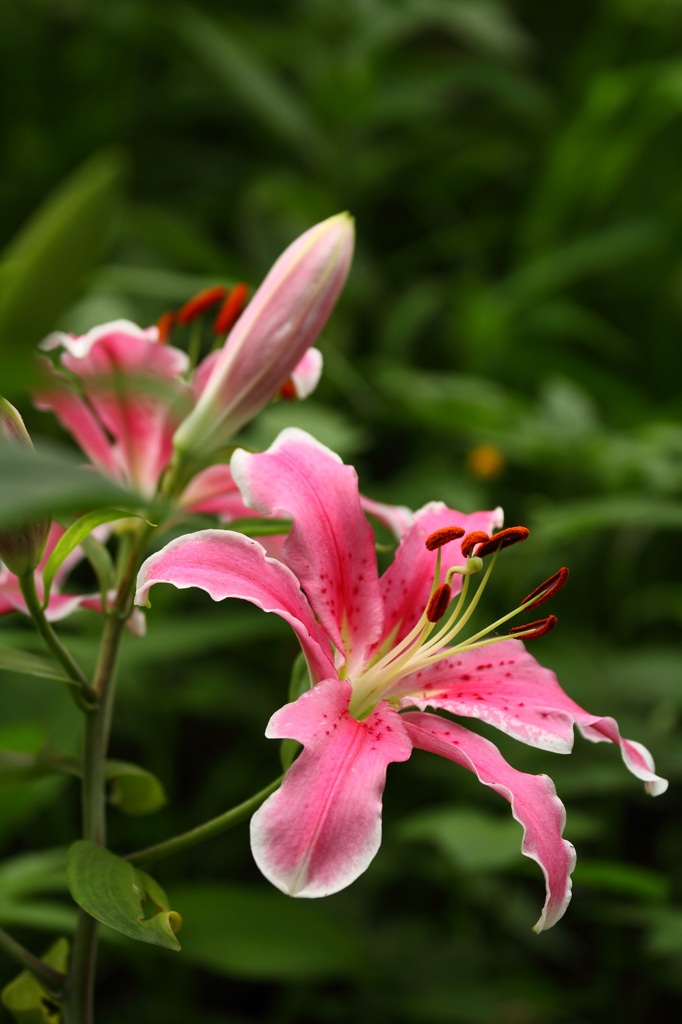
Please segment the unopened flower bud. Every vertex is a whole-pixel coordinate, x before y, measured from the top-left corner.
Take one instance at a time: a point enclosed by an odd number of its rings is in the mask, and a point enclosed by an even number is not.
[[[174,436],[174,446],[181,452],[199,456],[206,456],[228,442],[283,386],[323,328],[343,287],[351,262],[354,238],[353,222],[349,214],[343,213],[332,217],[305,232],[280,256],[236,322],[213,364],[195,408],[180,425]]]
[[[39,562],[47,539],[51,521],[50,517],[40,517],[39,519],[22,521],[13,526],[0,527],[0,557],[10,571],[17,576],[22,575],[33,570]],[[33,450],[33,446],[21,416],[14,406],[5,399],[0,397],[0,442],[26,447]]]

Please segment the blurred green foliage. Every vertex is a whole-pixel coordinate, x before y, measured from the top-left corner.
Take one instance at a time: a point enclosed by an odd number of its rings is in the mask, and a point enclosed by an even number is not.
[[[358,252],[346,292],[324,336],[326,374],[317,395],[299,408],[274,406],[251,427],[250,441],[265,445],[285,422],[297,421],[358,464],[365,493],[412,506],[438,497],[465,511],[502,504],[509,522],[532,526],[529,544],[500,560],[490,600],[495,615],[564,563],[573,570],[569,588],[555,601],[561,629],[533,650],[577,701],[619,719],[624,733],[647,743],[674,786],[662,799],[649,803],[610,750],[577,741],[574,757],[561,759],[494,737],[516,768],[551,774],[568,809],[567,835],[579,846],[573,903],[559,927],[537,938],[529,932],[543,899],[540,872],[516,852],[506,804],[455,769],[423,754],[389,770],[383,850],[356,886],[321,903],[294,902],[269,889],[251,862],[244,828],[158,867],[158,877],[187,924],[180,956],[113,940],[104,944],[98,1020],[314,1023],[328,1021],[570,1024],[616,1018],[630,1024],[671,1011],[682,997],[682,921],[680,857],[682,545],[682,399],[676,353],[682,331],[682,50],[682,0],[344,0],[162,2],[158,0],[9,0],[0,7],[0,94],[2,98],[0,236],[8,244],[0,282],[9,294],[25,226],[46,195],[81,180],[80,199],[107,198],[53,257],[55,276],[38,276],[3,342],[0,387],[15,386],[48,308],[55,328],[81,330],[119,315],[147,324],[205,284],[239,278],[255,283],[287,242],[315,221],[346,208],[357,218]],[[296,646],[283,625],[242,607],[215,606],[201,596],[159,592],[144,641],[127,638],[112,755],[143,765],[162,781],[170,802],[148,819],[112,814],[112,844],[120,852],[151,843],[238,803],[278,772],[278,750],[261,737],[268,717],[285,699]],[[0,870],[0,919],[38,949],[49,943],[31,930],[43,918],[60,934],[73,922],[57,864],[78,820],[76,785],[63,777],[1,787],[0,832],[9,859]],[[17,673],[7,657],[0,676],[0,746],[14,751],[77,751],[77,721],[58,684]],[[81,485],[85,502],[119,503],[60,454],[53,481],[58,508],[68,485]],[[94,658],[97,625],[84,613],[63,627],[84,665]],[[22,622],[3,620],[2,646],[40,649]],[[15,393],[32,433],[54,441],[57,429]],[[130,166],[126,207],[119,207],[120,153]]]

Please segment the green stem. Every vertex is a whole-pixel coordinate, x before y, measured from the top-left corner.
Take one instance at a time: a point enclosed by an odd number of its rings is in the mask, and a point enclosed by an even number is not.
[[[29,971],[40,981],[44,984],[51,994],[57,996],[63,988],[66,976],[59,971],[51,967],[24,947],[0,927],[0,948],[10,956],[13,960]]]
[[[80,710],[89,711],[97,704],[97,697],[87,678],[67,649],[63,645],[46,617],[36,590],[34,573],[31,571],[19,577],[21,591],[36,628],[50,651],[64,668],[76,686],[69,686],[69,691]]]
[[[121,547],[119,581],[116,598],[104,628],[92,689],[97,699],[96,707],[86,716],[84,739],[82,798],[83,837],[104,846],[106,841],[105,763],[108,749],[115,688],[116,667],[125,623],[131,609],[132,591],[141,550],[152,527],[144,523],[129,544]],[[80,909],[65,999],[65,1024],[92,1024],[94,988],[98,938],[98,924],[92,917]]]
[[[279,788],[283,777],[280,776],[257,794],[226,812],[183,833],[154,845],[128,855],[124,859],[135,865],[147,865],[197,845],[236,826],[249,817],[265,800],[269,795]]]

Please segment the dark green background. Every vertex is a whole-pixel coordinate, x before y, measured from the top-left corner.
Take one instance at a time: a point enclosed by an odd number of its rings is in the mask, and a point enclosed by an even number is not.
[[[268,887],[251,862],[245,827],[155,871],[185,921],[180,955],[124,941],[103,942],[98,1021],[312,1022],[327,1021],[569,1024],[616,1019],[635,1024],[673,1009],[681,994],[680,777],[682,441],[679,342],[682,325],[682,3],[678,0],[322,0],[179,3],[148,0],[10,0],[0,6],[0,236],[9,244],[44,197],[95,154],[104,176],[127,166],[122,202],[88,214],[89,231],[58,253],[3,326],[0,372],[35,435],[59,436],[47,416],[31,411],[11,370],[51,326],[79,331],[120,315],[147,324],[207,283],[244,279],[255,285],[281,249],[310,224],[345,208],[355,215],[359,242],[350,281],[324,336],[326,375],[315,397],[300,407],[273,406],[251,428],[249,439],[262,445],[293,418],[357,464],[364,492],[415,507],[437,497],[464,511],[503,504],[508,524],[526,523],[532,538],[500,559],[486,607],[492,619],[562,564],[572,567],[570,586],[553,603],[561,628],[532,648],[574,698],[650,747],[672,791],[650,802],[610,748],[577,741],[574,755],[564,759],[493,736],[516,768],[551,774],[568,809],[567,835],[579,848],[573,903],[557,928],[538,937],[530,932],[543,900],[541,872],[519,854],[520,834],[504,802],[453,766],[421,753],[388,771],[384,846],[369,871],[352,889],[320,903],[292,902]],[[295,644],[284,626],[248,609],[168,591],[155,597],[147,640],[127,643],[112,754],[142,763],[163,778],[173,806],[145,820],[111,815],[111,844],[120,851],[146,844],[228,808],[277,774],[277,747],[261,737],[268,717],[284,701]],[[0,790],[0,831],[8,856],[70,843],[77,827],[76,787],[51,781]],[[44,681],[1,674],[0,746],[75,750],[77,721],[67,698]],[[38,950],[51,940],[28,926],[42,906],[56,932],[66,927],[59,870],[48,859],[16,907],[17,880],[0,865],[0,920]],[[84,662],[93,655],[97,624],[84,613],[64,628]],[[499,475],[481,478],[470,453],[485,442],[503,456]],[[16,639],[23,623],[7,617],[3,635]],[[0,283],[15,281],[6,263]]]

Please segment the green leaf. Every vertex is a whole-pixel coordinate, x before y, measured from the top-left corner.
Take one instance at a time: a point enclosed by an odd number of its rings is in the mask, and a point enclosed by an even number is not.
[[[167,802],[165,790],[159,779],[151,773],[136,765],[119,761],[107,761],[105,767],[105,778],[111,782],[109,802],[123,812],[132,815],[143,815],[155,812]]]
[[[119,209],[125,165],[120,154],[104,151],[86,162],[61,185],[44,203],[6,251],[0,270],[2,283],[0,295],[0,351],[3,367],[3,390],[21,387],[29,371],[34,346],[56,325],[60,314],[74,299],[86,274],[96,266],[112,239]]]
[[[13,672],[58,680],[64,683],[69,683],[73,682],[65,677],[60,668],[48,660],[37,655],[9,647],[0,647],[0,669]]]
[[[45,594],[43,604],[45,608],[48,603],[51,586],[58,569],[71,552],[97,527],[103,524],[134,516],[130,511],[114,508],[95,509],[84,515],[68,528],[55,547],[45,565],[43,572],[43,579]]]
[[[59,1006],[53,997],[29,970],[25,970],[4,987],[0,996],[2,1003],[18,1024],[59,1024],[61,1017]],[[69,940],[61,936],[48,950],[41,959],[56,970],[66,974],[69,959],[70,945]]]
[[[347,978],[349,974],[362,974],[371,960],[371,952],[358,932],[336,919],[329,902],[291,899],[273,889],[216,883],[192,883],[181,887],[179,897],[185,918],[183,934],[183,952],[186,957],[205,968],[222,973],[250,978],[289,979]]]
[[[92,469],[81,466],[82,458],[64,447],[43,442],[36,445],[35,451],[10,444],[0,444],[0,523],[11,525],[41,514],[57,515],[61,512],[71,513],[75,508],[80,511],[98,506],[121,506],[137,508],[140,502],[139,497],[124,490]]]
[[[79,905],[98,921],[133,939],[176,950],[181,948],[176,936],[182,922],[180,915],[169,908],[167,897],[159,885],[151,877],[97,844],[87,840],[79,840],[70,847],[67,862],[67,878],[72,896]]]

